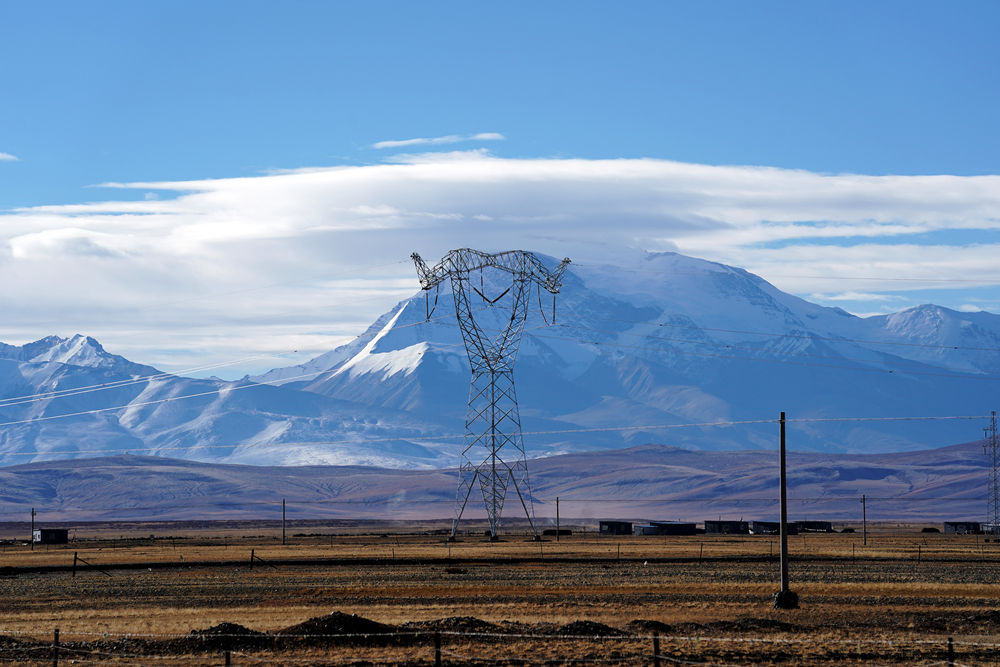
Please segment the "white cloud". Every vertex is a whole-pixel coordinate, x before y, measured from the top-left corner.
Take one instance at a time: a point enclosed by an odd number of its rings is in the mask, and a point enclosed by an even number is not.
[[[892,301],[902,298],[896,295],[862,292],[842,292],[844,293],[827,294],[817,293],[810,296],[811,299],[818,301]]]
[[[455,247],[526,248],[585,263],[605,261],[622,247],[678,251],[748,268],[791,293],[873,301],[907,290],[948,287],[957,291],[953,306],[974,301],[967,288],[1000,284],[996,261],[1000,243],[949,243],[949,231],[1000,229],[1000,177],[828,175],[761,167],[711,166],[647,159],[612,160],[500,159],[478,151],[413,155],[393,164],[302,169],[254,177],[178,182],[105,184],[113,187],[167,193],[164,198],[33,207],[0,214],[0,297],[4,301],[7,343],[56,334],[88,333],[142,361],[171,357],[165,351],[185,347],[184,364],[252,350],[277,350],[293,339],[340,340],[418,289],[409,256],[414,250],[431,259]]]
[[[0,161],[18,161],[19,158],[11,154],[4,152],[0,152]]]
[[[429,145],[438,145],[451,144],[472,141],[496,141],[505,140],[505,136],[499,133],[491,132],[484,132],[471,135],[449,135],[427,138],[415,138],[400,140],[393,140],[379,141],[372,145],[372,148],[377,149],[397,148],[414,146]]]

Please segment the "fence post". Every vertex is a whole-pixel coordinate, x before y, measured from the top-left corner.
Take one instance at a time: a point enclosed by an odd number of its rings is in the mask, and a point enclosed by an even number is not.
[[[77,570],[78,552],[74,552],[73,560],[72,573],[72,577],[75,577],[76,575]]]
[[[658,632],[654,632],[653,637],[653,663],[654,667],[661,667],[660,658],[660,645],[659,636]]]
[[[231,655],[230,650],[226,650],[224,653],[225,666],[230,667],[231,663]]]
[[[54,632],[54,636],[52,657],[53,661],[53,667],[58,667],[59,651],[59,629],[55,627]]]
[[[253,548],[251,551],[250,566],[250,570],[252,571],[254,565],[255,551]]]
[[[955,657],[952,637],[948,637],[948,657],[947,662],[950,667],[954,667],[955,663]]]
[[[441,652],[441,636],[440,631],[435,631],[434,636],[435,667],[441,667],[442,663]]]

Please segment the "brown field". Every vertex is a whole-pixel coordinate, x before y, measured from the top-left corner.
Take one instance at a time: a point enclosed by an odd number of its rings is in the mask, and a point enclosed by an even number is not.
[[[227,648],[233,664],[434,664],[433,632],[440,632],[443,664],[653,664],[653,633],[659,634],[661,664],[946,664],[948,637],[953,638],[955,664],[996,664],[1000,643],[1000,546],[979,536],[923,534],[914,526],[882,526],[872,529],[864,546],[861,534],[810,534],[790,537],[792,589],[801,596],[800,610],[774,611],[769,596],[778,588],[777,538],[766,536],[604,537],[585,532],[537,543],[515,534],[495,544],[470,534],[450,546],[441,535],[409,533],[382,525],[366,534],[363,526],[293,526],[283,546],[275,526],[128,525],[78,526],[72,544],[34,548],[7,540],[0,549],[0,592],[3,596],[0,662],[51,664],[53,630],[60,628],[60,662],[138,664],[223,664]],[[74,577],[73,553],[82,559]],[[258,560],[250,567],[251,549]]]

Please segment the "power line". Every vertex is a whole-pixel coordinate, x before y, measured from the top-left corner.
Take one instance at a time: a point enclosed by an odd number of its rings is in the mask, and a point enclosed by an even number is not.
[[[661,323],[627,319],[623,318],[604,318],[588,316],[592,319],[603,321],[653,326],[667,328],[676,328],[746,335],[753,335],[765,337],[792,338],[833,342],[842,342],[892,346],[950,350],[958,350],[1000,352],[1000,348],[994,347],[959,346],[897,341],[883,341],[868,339],[847,338],[832,336],[823,336],[815,334],[799,334],[788,332],[767,332],[747,330],[705,327],[693,324]]]
[[[311,442],[203,444],[189,446],[153,447],[95,450],[79,450],[71,452],[51,452],[67,454],[127,454],[139,452],[190,451],[194,450],[252,448],[324,447],[395,442],[433,441],[466,438],[465,432],[445,434],[348,439],[337,441]],[[770,424],[779,423],[777,418],[735,420],[672,424],[636,425],[524,431],[522,435],[560,435],[585,433],[665,430],[688,428],[702,428]],[[986,415],[951,415],[947,416],[852,417],[787,418],[785,423],[864,422],[917,421],[956,421],[989,419]],[[10,452],[4,456],[38,456],[39,452]]]
[[[163,378],[174,377],[182,380],[203,381],[196,378],[188,378],[177,374],[164,372],[159,374],[121,380],[100,384],[8,398],[0,400],[0,408],[5,407],[84,394],[113,389]],[[198,397],[214,393],[263,385],[272,385],[306,377],[310,374],[281,378],[275,381],[258,383],[251,385],[227,386],[208,392],[157,400],[141,404],[130,404],[74,413],[34,418],[40,420],[48,420],[127,408],[133,406],[141,406],[193,397]],[[192,372],[241,363],[248,360],[272,358],[276,358],[287,352],[253,356],[185,370],[178,373]],[[437,318],[396,326],[389,332],[427,324],[441,324],[448,325],[446,315]],[[365,332],[355,336],[341,346],[350,345],[370,332]],[[0,427],[23,423],[34,420],[22,420],[10,422],[0,423]],[[335,372],[337,367],[315,373]]]
[[[752,351],[757,351],[761,349],[744,345],[720,343],[714,341],[664,337],[627,331],[622,331],[562,323],[558,323],[553,326],[568,329],[576,329],[613,334],[619,336],[627,336],[654,341],[678,342],[717,348]],[[794,355],[785,355],[790,359],[796,358],[853,361],[859,363],[868,363],[864,360],[843,356],[838,356],[807,354],[796,354]],[[686,353],[672,347],[671,352]],[[746,357],[754,359],[764,359],[760,357]],[[899,370],[906,372],[903,368]]]
[[[930,376],[935,377],[946,377],[962,379],[989,380],[1000,380],[1000,376],[969,373],[967,374],[921,371],[902,369],[898,370],[859,366],[849,366],[830,364],[823,364],[787,359],[781,359],[717,354],[675,349],[670,352],[684,355],[750,361],[756,362],[822,368],[826,368],[875,373]],[[534,337],[562,340],[571,340],[597,346],[657,352],[665,352],[661,348],[591,340],[580,337],[560,336],[548,334],[533,333]]]
[[[776,503],[780,498],[770,497],[724,496],[720,497],[706,496],[613,497],[568,497],[559,495],[559,503],[660,503],[665,504],[699,502],[752,503]],[[70,511],[89,512],[141,511],[210,508],[273,507],[276,511],[281,509],[281,500],[268,501],[247,500],[149,505],[82,506],[74,504]],[[286,507],[336,505],[377,505],[382,504],[399,505],[399,498],[391,497],[369,499],[355,498],[287,499]],[[866,496],[868,501],[887,502],[984,502],[984,496],[940,496],[900,495],[879,497]],[[826,503],[857,502],[861,496],[846,495],[842,496],[803,496],[789,497],[788,501],[803,503]],[[405,502],[425,504],[452,504],[455,498],[415,498],[411,495]],[[546,497],[532,494],[533,501],[545,505],[555,505],[555,497]],[[9,515],[14,513],[6,508],[30,507],[31,503],[8,503],[0,504]],[[38,509],[38,515],[68,510],[60,507],[49,509]]]
[[[939,349],[982,351],[1000,351],[1000,348],[952,346],[915,343],[842,338],[790,333],[766,332],[666,323],[653,323],[621,318],[598,318],[606,321],[655,326],[785,338],[790,338]],[[0,408],[42,400],[47,400],[128,386],[150,380],[168,377],[184,377],[180,374],[237,364],[249,360],[277,357],[284,353],[254,356],[179,371],[175,373],[165,373],[75,388],[0,399]],[[697,356],[810,366],[892,374],[896,370],[819,364],[813,364],[785,359],[771,359],[733,355],[720,355],[682,350],[671,350],[676,353]],[[653,340],[664,340],[716,347],[724,349],[754,349],[730,344],[684,339],[676,339],[629,332],[620,332],[604,329],[559,323],[559,327],[608,332]],[[996,377],[979,374],[940,373],[900,369],[902,373],[946,377],[989,379],[1000,379]],[[659,349],[578,338],[566,337],[565,340],[577,340],[599,346],[663,352]],[[845,357],[829,357],[821,355],[798,355],[805,358],[836,359],[863,362]],[[79,416],[88,412],[45,417],[39,419],[54,419],[66,416]],[[421,322],[394,327],[393,330],[424,324]],[[129,406],[118,406],[101,409],[105,411],[125,408]],[[551,334],[534,334],[539,337],[560,338]],[[357,335],[346,345],[366,334],[362,333]],[[0,426],[11,425],[21,422],[0,423]],[[430,322],[448,318],[436,318]],[[202,396],[206,394],[197,394],[190,397]],[[382,266],[400,263],[394,262]]]
[[[201,366],[184,369],[175,373],[166,372],[97,384],[18,396],[0,399],[0,407],[5,407],[81,394],[118,388],[144,382],[171,377],[190,379],[195,378],[185,378],[180,374],[196,372],[233,365],[249,361],[280,357],[280,352],[269,355],[257,355]]]
[[[1000,282],[1000,277],[987,277],[976,279],[905,277],[896,276],[892,277],[872,276],[789,274],[768,274],[772,277],[835,280],[862,280],[904,282],[944,283],[980,283],[989,285]],[[574,262],[577,267],[594,268],[604,270],[609,269],[639,273],[669,275],[704,276],[708,273],[716,273],[722,275],[731,275],[734,271],[716,271],[712,272],[698,271],[675,271],[630,267],[624,267]],[[735,268],[737,272],[755,277],[765,282],[769,281],[759,275],[748,270],[728,266],[724,264],[703,260],[704,261],[728,268]]]

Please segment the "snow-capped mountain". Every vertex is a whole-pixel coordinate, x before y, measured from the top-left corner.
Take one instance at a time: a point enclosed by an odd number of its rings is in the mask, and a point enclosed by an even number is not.
[[[789,295],[744,270],[670,253],[648,254],[627,267],[571,264],[552,314],[551,296],[534,293],[514,374],[529,457],[657,443],[695,449],[727,450],[775,448],[779,411],[792,419],[871,418],[867,421],[791,421],[788,442],[792,449],[828,452],[876,453],[920,449],[967,441],[980,434],[980,421],[881,421],[877,418],[976,415],[989,413],[1000,369],[1000,316],[921,306],[888,316],[861,318]],[[437,294],[418,293],[389,310],[353,342],[300,365],[231,383],[170,376],[106,353],[93,339],[51,337],[20,347],[0,346],[0,459],[7,465],[39,459],[132,451],[201,460],[267,464],[354,464],[427,468],[455,464],[460,450],[470,370],[448,285]],[[486,300],[503,299],[505,275],[486,274],[479,288],[476,316],[485,328],[501,327]],[[758,420],[772,423],[690,427],[685,424]]]

